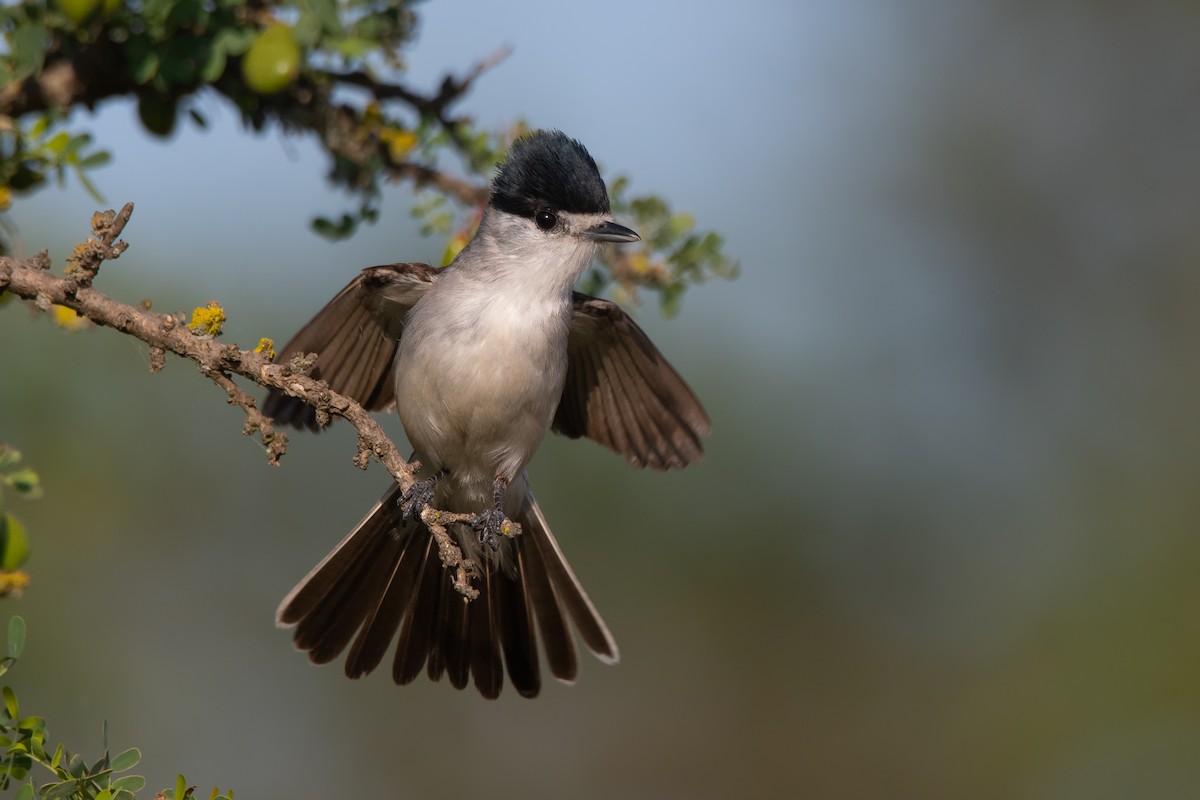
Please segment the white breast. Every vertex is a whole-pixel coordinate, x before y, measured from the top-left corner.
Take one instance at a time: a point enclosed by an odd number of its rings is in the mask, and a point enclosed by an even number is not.
[[[561,396],[566,367],[566,337],[569,306],[565,299],[531,300],[460,274],[445,274],[411,312],[396,358],[396,395],[400,418],[410,441],[422,462],[435,468],[447,467],[460,494],[485,502],[490,499],[492,482],[497,476],[514,480],[529,462],[548,429]]]

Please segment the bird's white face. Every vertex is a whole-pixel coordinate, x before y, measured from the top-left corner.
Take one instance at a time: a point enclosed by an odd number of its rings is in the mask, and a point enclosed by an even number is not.
[[[533,295],[543,292],[560,295],[568,292],[589,265],[601,243],[587,236],[589,231],[611,219],[611,215],[542,211],[532,219],[488,208],[470,248],[483,250],[462,261],[469,264],[477,258],[488,265],[488,272],[497,280],[512,279],[521,281],[524,294]]]

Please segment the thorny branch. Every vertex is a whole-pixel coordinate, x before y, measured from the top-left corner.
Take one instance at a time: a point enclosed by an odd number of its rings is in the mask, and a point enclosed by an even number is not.
[[[359,433],[354,463],[365,470],[370,457],[375,456],[405,491],[412,485],[416,465],[407,462],[371,415],[358,403],[306,374],[314,360],[298,358],[287,364],[274,364],[266,355],[192,333],[183,319],[116,301],[91,287],[102,262],[118,258],[129,245],[118,238],[132,215],[132,202],[119,211],[98,212],[92,216],[92,237],[75,247],[63,278],[51,273],[48,253],[44,249],[26,260],[0,256],[0,294],[8,292],[31,302],[43,312],[55,305],[63,305],[98,325],[109,327],[145,342],[150,348],[150,370],[161,371],[167,350],[196,363],[201,371],[227,394],[229,403],[241,407],[247,417],[242,431],[247,435],[257,435],[267,452],[268,462],[276,465],[286,450],[287,434],[275,430],[272,421],[258,410],[256,401],[236,384],[231,375],[239,375],[261,386],[278,388],[316,407],[319,418],[340,417],[348,421]],[[468,601],[478,596],[469,579],[477,574],[478,564],[465,557],[444,525],[470,520],[472,516],[427,509],[422,517],[439,544],[439,555],[445,568],[455,570],[454,586]]]

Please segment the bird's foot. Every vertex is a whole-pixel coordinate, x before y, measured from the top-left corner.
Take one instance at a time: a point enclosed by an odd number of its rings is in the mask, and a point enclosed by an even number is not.
[[[481,543],[485,544],[494,551],[499,547],[497,536],[512,536],[519,530],[519,526],[509,522],[505,516],[503,509],[504,494],[508,484],[508,479],[497,477],[493,486],[493,495],[494,503],[493,507],[479,513],[470,523],[472,528],[478,536]]]
[[[406,521],[411,517],[419,517],[424,508],[431,502],[438,482],[445,473],[444,469],[426,478],[415,482],[412,486],[404,492],[398,502],[402,512],[402,520]]]
[[[480,541],[494,551],[499,548],[498,536],[505,535],[505,529],[507,525],[505,515],[499,509],[488,509],[478,514],[470,523],[472,528],[478,536]]]

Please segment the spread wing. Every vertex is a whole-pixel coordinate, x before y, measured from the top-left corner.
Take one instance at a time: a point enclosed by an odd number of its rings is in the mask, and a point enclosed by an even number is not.
[[[711,432],[711,422],[695,395],[635,322],[614,303],[574,292],[573,315],[568,338],[568,368],[563,394],[552,426],[555,431],[571,438],[587,437],[622,455],[634,466],[661,469],[681,467],[699,460],[702,455],[701,437]]]
[[[288,342],[277,359],[277,363],[285,363],[295,354],[316,353],[319,357],[309,376],[326,381],[333,390],[351,397],[370,411],[386,408],[394,401],[391,367],[408,311],[432,284],[439,271],[423,263],[400,263],[364,269]],[[315,408],[273,387],[264,401],[263,413],[282,423],[317,431]]]

